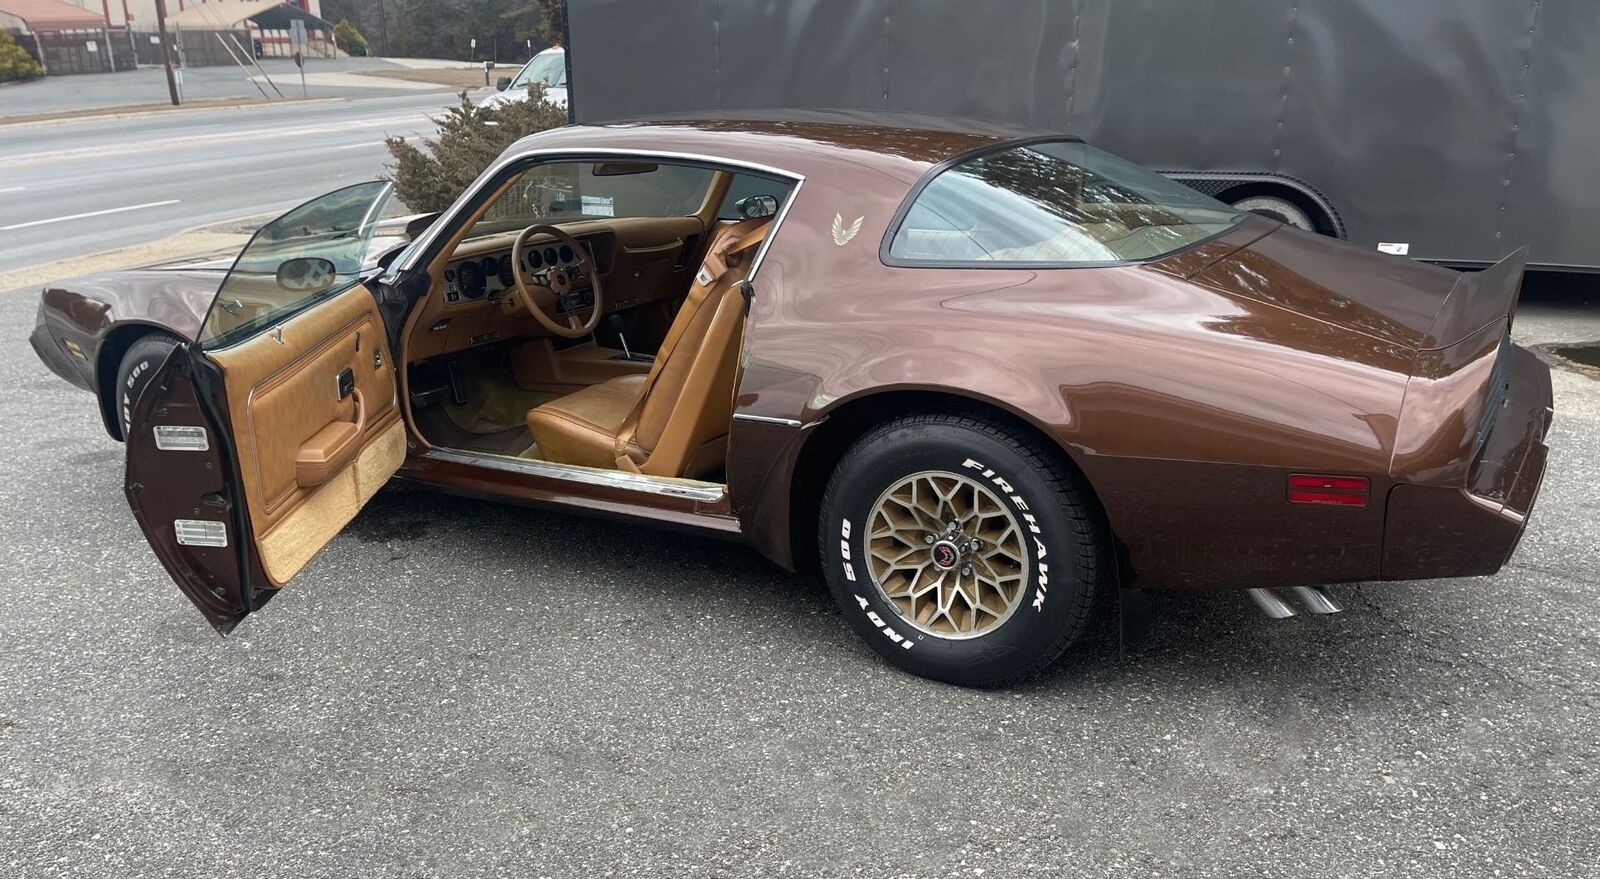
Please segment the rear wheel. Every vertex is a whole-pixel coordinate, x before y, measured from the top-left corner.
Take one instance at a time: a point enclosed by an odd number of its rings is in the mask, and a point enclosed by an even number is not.
[[[134,406],[156,370],[167,358],[180,342],[177,337],[158,331],[154,331],[137,339],[126,351],[119,365],[116,383],[113,389],[115,409],[122,436],[125,440],[131,428],[131,416]]]
[[[963,686],[999,686],[1030,676],[1053,662],[1085,629],[1097,587],[1110,569],[1108,544],[1096,505],[1075,473],[1049,451],[1000,421],[942,412],[899,419],[873,429],[853,445],[836,468],[822,501],[819,527],[825,575],[844,615],[876,651],[910,673]]]

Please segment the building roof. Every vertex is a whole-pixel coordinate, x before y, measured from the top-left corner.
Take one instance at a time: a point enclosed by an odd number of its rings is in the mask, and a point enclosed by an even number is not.
[[[22,19],[28,30],[38,32],[100,28],[105,26],[104,15],[58,0],[0,0],[0,12]]]
[[[231,29],[248,20],[265,29],[289,29],[289,22],[297,19],[304,20],[310,29],[331,29],[331,24],[309,12],[276,0],[207,0],[166,17],[168,25],[187,28]],[[0,0],[1,4],[13,0]]]

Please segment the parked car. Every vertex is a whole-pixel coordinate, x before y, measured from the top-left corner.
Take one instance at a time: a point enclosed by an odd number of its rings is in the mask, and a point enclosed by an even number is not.
[[[514,77],[500,77],[497,82],[497,90],[478,101],[480,107],[491,108],[517,101],[527,100],[529,95],[529,85],[535,83],[543,86],[545,100],[559,107],[567,106],[568,97],[566,59],[565,49],[559,47],[552,47],[537,54],[526,63]]]
[[[1097,593],[1149,589],[1246,589],[1282,610],[1280,588],[1300,587],[1310,609],[1330,609],[1320,583],[1490,575],[1514,552],[1539,488],[1553,404],[1548,369],[1509,338],[1524,254],[1472,275],[1368,251],[1233,209],[1074,139],[823,113],[557,128],[518,141],[436,220],[394,240],[379,234],[388,184],[361,184],[311,202],[261,229],[230,269],[147,270],[51,286],[32,343],[56,372],[99,393],[108,414],[126,406],[127,497],[153,548],[181,589],[222,633],[261,607],[391,479],[743,540],[789,569],[818,564],[846,618],[877,652],[915,674],[970,686],[1012,682],[1049,664],[1083,633]],[[132,326],[179,338],[169,357],[138,359]],[[121,401],[132,356],[144,391]]]

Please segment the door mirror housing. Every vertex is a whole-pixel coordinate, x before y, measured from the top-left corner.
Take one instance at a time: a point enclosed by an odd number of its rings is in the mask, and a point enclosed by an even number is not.
[[[295,257],[281,263],[276,272],[276,280],[279,287],[285,291],[304,294],[318,293],[331,287],[337,278],[337,266],[329,259],[318,257]]]
[[[735,208],[741,218],[750,219],[775,216],[778,209],[778,200],[775,196],[767,194],[750,195],[740,200],[735,203]]]
[[[497,86],[496,87],[498,91],[506,91],[510,86],[512,81],[510,77],[500,77],[497,82]]]

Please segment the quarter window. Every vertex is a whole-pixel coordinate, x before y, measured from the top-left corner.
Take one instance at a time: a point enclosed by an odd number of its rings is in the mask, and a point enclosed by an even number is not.
[[[1054,141],[1022,145],[968,158],[941,172],[917,194],[889,245],[890,259],[935,264],[985,264],[1087,265],[1146,260],[1171,254],[1237,225],[1246,215],[1159,175],[1080,142]]]

